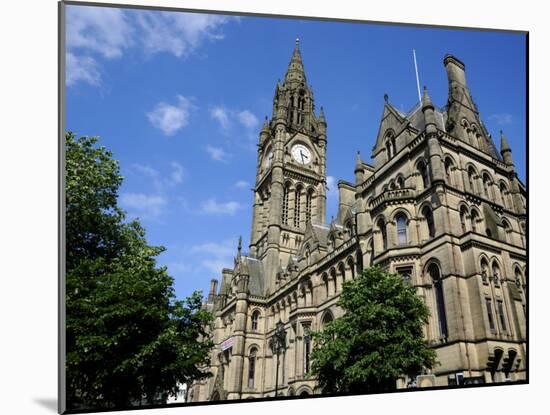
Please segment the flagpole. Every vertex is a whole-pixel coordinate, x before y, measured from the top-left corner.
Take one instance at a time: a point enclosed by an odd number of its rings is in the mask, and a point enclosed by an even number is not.
[[[418,69],[416,57],[415,49],[413,49],[413,56],[415,69],[417,86],[418,96],[419,101],[420,103],[422,99],[421,96],[420,87]]]

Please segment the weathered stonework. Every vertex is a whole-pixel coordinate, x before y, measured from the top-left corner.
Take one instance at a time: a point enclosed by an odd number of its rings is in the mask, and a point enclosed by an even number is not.
[[[313,93],[307,83],[300,51],[297,43],[284,82],[276,85],[271,121],[266,119],[260,134],[249,254],[243,254],[239,243],[234,269],[224,269],[219,292],[214,279],[206,306],[216,314],[213,335],[216,346],[212,352],[212,379],[191,386],[189,401],[250,398],[274,396],[276,376],[279,395],[317,394],[316,381],[309,374],[309,330],[316,330],[342,313],[336,305],[343,281],[353,278],[363,268],[374,264],[401,275],[414,286],[432,312],[424,336],[437,353],[441,365],[415,379],[399,379],[398,387],[504,382],[525,379],[526,343],[526,188],[517,177],[510,149],[502,133],[500,155],[484,126],[466,84],[464,63],[450,55],[443,60],[449,79],[449,99],[444,111],[434,107],[426,89],[421,103],[406,115],[392,106],[386,96],[379,132],[372,152],[373,166],[362,161],[358,153],[354,170],[356,183],[338,182],[339,206],[337,218],[326,224],[326,169],[327,123],[322,109],[316,116]],[[270,341],[278,320],[286,327],[286,352],[280,356],[279,376]]]

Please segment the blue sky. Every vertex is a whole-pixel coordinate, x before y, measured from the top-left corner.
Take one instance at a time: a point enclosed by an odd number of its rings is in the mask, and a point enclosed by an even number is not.
[[[526,162],[525,35],[519,34],[271,18],[244,17],[77,6],[67,6],[66,128],[80,135],[98,136],[120,162],[124,180],[118,201],[131,217],[139,217],[147,232],[148,242],[168,248],[158,259],[175,279],[176,296],[183,298],[197,288],[207,292],[210,279],[219,277],[221,268],[231,266],[240,234],[246,248],[249,238],[258,131],[265,115],[271,116],[272,99],[277,78],[283,78],[298,35],[301,40],[301,50],[308,82],[312,85],[317,109],[323,105],[328,123],[328,173],[329,177],[328,218],[336,213],[337,200],[335,185],[338,179],[353,181],[354,160],[357,149],[368,162],[380,121],[385,92],[394,106],[406,112],[418,101],[411,49],[416,49],[421,85],[427,86],[435,106],[445,106],[447,97],[447,78],[442,62],[445,53],[452,53],[466,63],[467,81],[485,124],[499,147],[499,129],[503,129],[511,146],[519,177],[525,182]]]

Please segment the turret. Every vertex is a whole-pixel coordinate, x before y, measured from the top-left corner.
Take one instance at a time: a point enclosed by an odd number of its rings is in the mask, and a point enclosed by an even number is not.
[[[514,165],[512,157],[512,152],[507,142],[507,140],[502,130],[500,132],[501,143],[500,146],[500,152],[502,156],[504,163],[508,165],[508,166],[512,166]]]
[[[432,174],[432,181],[443,181],[445,176],[444,171],[441,145],[440,144],[437,135],[437,127],[435,119],[434,107],[426,87],[424,87],[424,92],[422,100],[422,109],[424,116],[426,133],[428,145],[428,150],[430,165],[430,170]]]
[[[355,166],[354,173],[355,173],[355,177],[356,185],[358,185],[364,182],[364,169],[362,159],[361,161],[360,151],[357,151]]]

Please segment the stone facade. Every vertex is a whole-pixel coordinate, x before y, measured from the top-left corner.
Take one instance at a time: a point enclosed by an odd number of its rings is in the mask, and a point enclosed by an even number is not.
[[[298,40],[283,83],[276,84],[271,121],[266,119],[260,134],[249,254],[243,253],[239,242],[234,269],[224,269],[219,290],[214,279],[206,305],[215,315],[211,378],[190,388],[189,401],[274,397],[276,377],[278,395],[317,394],[316,381],[310,374],[310,330],[318,330],[342,313],[336,305],[344,281],[352,278],[365,267],[375,265],[402,275],[406,283],[412,284],[431,310],[430,322],[425,326],[425,338],[436,351],[440,365],[415,379],[399,379],[398,387],[490,383],[526,379],[526,189],[516,175],[511,151],[502,132],[499,153],[485,128],[467,87],[464,64],[453,55],[443,58],[449,84],[448,102],[444,109],[435,108],[425,88],[422,100],[410,113],[402,113],[385,100],[378,136],[372,151],[372,165],[362,161],[358,152],[354,169],[356,183],[338,182],[339,205],[337,218],[326,223],[326,168],[327,124],[322,107],[316,116],[313,92],[307,84]],[[282,321],[286,330],[285,351],[279,355],[279,365],[270,343],[277,323]]]

